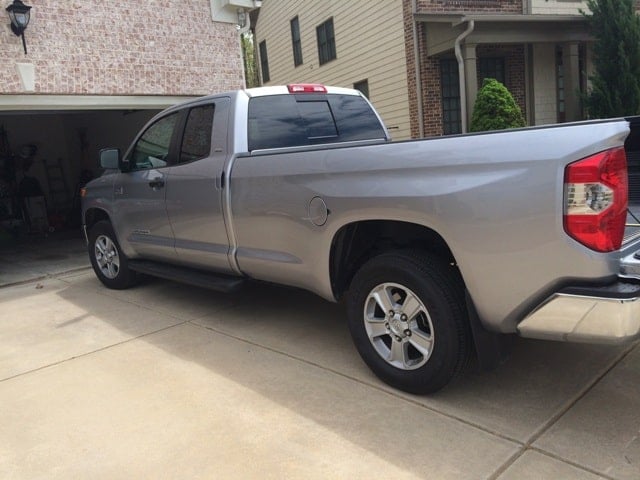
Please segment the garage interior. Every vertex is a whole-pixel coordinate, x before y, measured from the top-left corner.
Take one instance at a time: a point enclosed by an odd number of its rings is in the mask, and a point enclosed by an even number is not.
[[[69,268],[88,266],[88,259],[80,227],[80,188],[90,180],[102,174],[98,164],[99,149],[110,147],[120,148],[124,152],[143,125],[160,110],[156,109],[116,110],[56,110],[0,111],[0,285],[11,284]]]

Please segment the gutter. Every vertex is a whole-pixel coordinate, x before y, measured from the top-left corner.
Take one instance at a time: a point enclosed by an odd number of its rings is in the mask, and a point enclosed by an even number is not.
[[[412,0],[412,26],[414,54],[415,78],[416,84],[417,106],[419,129],[419,138],[424,138],[424,127],[423,104],[421,81],[421,74],[419,50],[419,45],[417,35],[417,22],[416,18],[417,10],[417,0]]]
[[[458,62],[460,99],[461,109],[461,121],[462,133],[467,133],[467,106],[466,83],[464,60],[461,51],[460,45],[465,38],[472,33],[475,27],[475,20],[468,20],[467,29],[456,38],[454,46],[455,55]]]

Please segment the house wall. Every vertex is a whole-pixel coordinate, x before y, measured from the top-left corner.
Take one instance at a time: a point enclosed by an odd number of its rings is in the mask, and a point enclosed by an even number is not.
[[[425,24],[417,23],[417,41],[420,60],[424,134],[427,136],[442,135],[442,113],[439,59],[426,56]],[[421,13],[440,13],[449,12],[522,14],[525,7],[522,0],[416,0],[416,12]],[[406,65],[409,102],[410,131],[413,138],[420,137],[418,106],[418,100],[416,90],[416,67],[414,57],[414,38],[413,33],[412,0],[403,0],[403,12],[405,49],[407,61]],[[525,114],[524,57],[524,48],[520,46],[514,47],[507,46],[501,51],[507,61],[508,86]],[[481,47],[486,53],[488,48]]]
[[[418,24],[419,47],[421,63],[422,96],[424,131],[425,136],[433,136],[442,135],[442,110],[440,58],[436,57],[427,57],[424,30],[424,24]],[[525,49],[523,45],[479,45],[476,52],[478,58],[487,57],[503,57],[505,61],[506,86],[513,96],[526,118],[527,112],[526,106],[525,57]],[[414,62],[412,54],[413,50],[411,45],[411,57],[408,50],[407,72],[409,89],[411,130],[412,137],[416,138],[420,136],[419,127]],[[412,38],[410,29],[405,35],[408,49]],[[405,21],[411,29],[410,15],[405,13]]]
[[[368,79],[370,99],[381,115],[394,140],[410,138],[410,126],[406,70],[406,61],[403,25],[402,0],[389,0],[374,2],[363,0],[329,0],[321,2],[304,2],[304,9],[300,6],[302,2],[295,0],[268,0],[263,3],[256,28],[256,44],[266,40],[270,79],[265,85],[274,85],[301,82],[316,83],[352,88],[354,83]],[[319,66],[316,27],[333,16],[337,58],[323,65]],[[299,19],[303,59],[303,64],[294,67],[290,22],[297,15]]]
[[[196,95],[243,88],[243,71],[238,32],[233,24],[211,21],[210,0],[134,0],[123,2],[88,0],[73,2],[54,0],[41,0],[32,3],[31,20],[25,34],[29,55],[24,55],[21,39],[13,34],[6,21],[0,29],[0,94],[21,94],[26,92],[17,70],[17,63],[33,64],[35,71],[35,85],[31,92],[41,94],[132,95]]]
[[[521,14],[531,11],[535,14],[578,15],[580,9],[586,9],[586,1],[560,0],[521,0],[517,1],[467,0],[415,0],[417,13],[444,13],[448,12]],[[533,83],[531,103],[534,111],[532,115],[534,124],[557,123],[557,91],[555,65],[555,44],[535,44],[530,62]],[[424,134],[430,136],[442,134],[442,117],[440,71],[440,58],[426,56],[425,30],[430,26],[420,23],[417,26],[417,42],[420,54],[421,79]],[[506,85],[525,115],[527,103],[527,65],[526,45],[479,45],[476,52],[478,58],[493,56],[505,57],[506,77]],[[413,0],[404,0],[403,5],[407,59],[407,75],[409,88],[411,131],[413,137],[419,137],[418,101],[415,82],[416,68],[413,56],[414,41],[412,16]],[[592,55],[588,50],[585,68],[588,74],[593,73]],[[453,51],[441,54],[452,56]]]

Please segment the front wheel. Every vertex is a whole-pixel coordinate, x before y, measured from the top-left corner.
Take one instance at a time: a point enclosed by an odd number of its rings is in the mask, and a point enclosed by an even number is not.
[[[355,344],[362,358],[377,376],[390,385],[411,393],[431,393],[443,388],[467,363],[471,350],[470,336],[461,279],[455,268],[437,258],[421,252],[399,251],[382,254],[373,258],[363,265],[352,281],[347,300],[349,328]]]
[[[137,278],[135,272],[129,270],[126,256],[122,253],[111,225],[108,221],[98,221],[91,229],[89,233],[89,240],[88,251],[93,269],[99,280],[107,287],[113,289],[125,289],[131,286],[135,283]]]

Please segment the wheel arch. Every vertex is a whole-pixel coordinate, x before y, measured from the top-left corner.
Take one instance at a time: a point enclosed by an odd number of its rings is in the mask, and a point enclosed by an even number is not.
[[[415,249],[431,253],[452,264],[457,264],[454,256],[446,241],[438,232],[426,226],[410,222],[393,220],[363,220],[350,223],[343,226],[335,233],[332,240],[329,260],[331,288],[336,299],[340,299],[344,294],[357,270],[369,259],[386,251],[402,249]]]
[[[111,223],[111,219],[107,211],[101,208],[94,207],[87,209],[84,213],[84,224],[88,233],[94,225],[98,222],[103,220],[108,221]]]
[[[330,256],[330,277],[333,294],[336,299],[342,298],[348,289],[354,276],[363,264],[373,257],[387,251],[402,249],[411,249],[433,254],[448,263],[457,266],[457,260],[444,238],[436,231],[426,226],[409,222],[392,220],[365,220],[347,224],[340,228],[333,237]],[[465,291],[465,303],[476,354],[481,370],[491,370],[504,361],[510,350],[510,340],[507,336],[486,330],[482,321],[478,316],[473,300],[467,289],[462,275],[458,270],[459,279]]]

